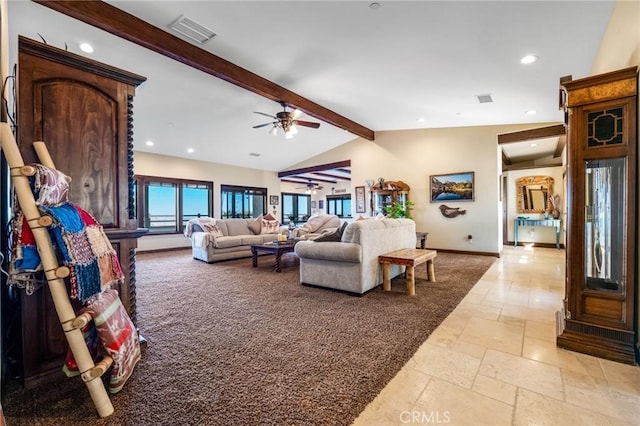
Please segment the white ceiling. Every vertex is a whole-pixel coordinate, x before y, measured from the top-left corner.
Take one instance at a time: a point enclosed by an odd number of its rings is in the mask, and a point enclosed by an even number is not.
[[[182,14],[217,32],[217,36],[201,47],[375,131],[502,124],[562,122],[564,116],[558,109],[558,78],[570,74],[577,79],[588,75],[614,6],[615,1],[379,1],[379,9],[370,8],[370,1],[111,1],[107,2],[168,32],[167,26]],[[270,120],[253,111],[274,114],[282,109],[278,104],[27,0],[8,0],[11,61],[16,61],[17,33],[39,41],[41,35],[47,43],[147,77],[147,81],[138,88],[134,103],[134,133],[136,150],[274,171],[284,170],[308,158],[352,140],[357,137],[323,122],[319,130],[304,128],[292,139],[269,136],[269,126],[257,130],[251,127]],[[533,65],[522,65],[518,60],[527,53],[540,57]],[[91,55],[80,52],[79,42],[90,42],[96,50]],[[475,95],[491,94],[494,103],[479,103]],[[145,145],[147,139],[156,143],[152,148]],[[509,144],[509,149],[517,150],[519,144]],[[317,121],[304,115],[299,119]],[[525,114],[536,109],[537,115]]]

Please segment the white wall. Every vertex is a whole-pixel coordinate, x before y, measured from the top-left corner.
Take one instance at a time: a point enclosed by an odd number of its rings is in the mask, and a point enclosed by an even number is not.
[[[291,167],[296,168],[351,159],[352,178],[351,185],[352,198],[356,198],[353,187],[364,185],[366,180],[382,177],[388,180],[402,180],[411,187],[410,198],[416,205],[411,214],[416,222],[417,230],[428,232],[427,246],[431,248],[496,253],[501,252],[502,240],[501,231],[502,227],[501,206],[499,199],[499,180],[500,168],[497,141],[498,134],[538,127],[529,123],[528,125],[512,125],[377,132],[375,141],[368,141],[360,138]],[[429,175],[443,174],[475,171],[475,202],[430,203]],[[453,218],[445,218],[437,207],[442,204],[466,210],[466,214]],[[470,233],[474,238],[470,245],[466,238]]]
[[[540,219],[544,218],[544,214],[532,213],[518,213],[517,208],[517,195],[516,180],[522,177],[531,176],[548,176],[554,179],[553,193],[560,195],[560,205],[563,206],[565,201],[563,178],[563,170],[562,166],[521,170],[515,170],[504,172],[503,176],[507,176],[507,213],[508,241],[514,241],[514,219],[519,216],[525,216],[531,219]],[[556,239],[555,228],[543,227],[519,227],[519,242],[550,243],[555,245]],[[561,243],[564,243],[564,235],[565,221],[563,220],[562,224]],[[561,218],[564,218],[565,211],[563,209]]]

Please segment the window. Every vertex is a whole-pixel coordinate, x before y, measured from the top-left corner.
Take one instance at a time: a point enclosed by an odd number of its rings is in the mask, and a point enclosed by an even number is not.
[[[242,186],[221,185],[221,218],[254,218],[266,213],[267,201],[267,188],[246,187]]]
[[[295,223],[302,223],[307,221],[311,213],[311,196],[306,194],[282,193],[282,214],[281,223],[286,224],[291,220]]]
[[[339,217],[351,217],[351,195],[330,196],[327,196],[327,213],[330,214],[336,215]]]
[[[136,176],[137,215],[140,228],[148,228],[150,234],[182,233],[185,225],[192,218],[202,216],[212,216],[212,204],[213,182],[143,176]]]

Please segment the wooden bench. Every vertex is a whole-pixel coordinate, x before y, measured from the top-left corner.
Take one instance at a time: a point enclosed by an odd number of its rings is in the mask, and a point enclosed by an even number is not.
[[[386,292],[391,290],[390,273],[390,264],[406,266],[406,277],[407,293],[411,296],[415,295],[415,281],[414,268],[422,263],[426,263],[429,281],[435,282],[435,274],[433,261],[437,255],[437,251],[433,250],[419,249],[402,249],[379,256],[378,260],[383,266],[383,288]]]

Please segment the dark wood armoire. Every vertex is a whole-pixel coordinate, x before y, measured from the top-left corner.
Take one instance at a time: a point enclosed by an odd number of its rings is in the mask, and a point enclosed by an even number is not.
[[[33,141],[44,141],[57,168],[72,178],[69,195],[69,200],[91,213],[102,225],[118,255],[125,277],[124,283],[117,288],[124,305],[135,324],[136,320],[135,254],[137,239],[147,231],[136,226],[133,173],[133,99],[136,87],[147,78],[47,45],[20,36],[18,48],[17,141],[25,163],[39,162],[32,147]],[[60,373],[67,346],[47,285],[30,296],[22,294],[20,303],[21,315],[22,361],[24,382],[27,387]]]
[[[636,249],[637,199],[637,137],[638,71],[636,66],[577,80],[565,79],[561,81],[563,103],[567,113],[567,231],[566,292],[564,311],[557,343],[561,347],[609,359],[632,364],[636,363],[637,327],[637,253]]]

